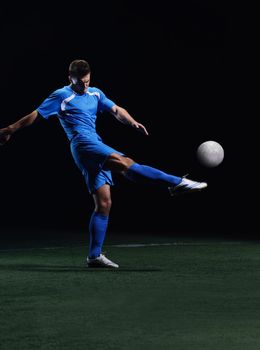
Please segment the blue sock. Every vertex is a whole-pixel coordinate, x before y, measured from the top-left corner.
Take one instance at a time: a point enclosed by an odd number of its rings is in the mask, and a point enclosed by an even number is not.
[[[89,225],[90,239],[89,254],[89,258],[95,258],[101,254],[101,251],[105,237],[108,224],[108,219],[109,217],[98,213],[94,211],[91,217]]]
[[[138,183],[144,184],[159,185],[166,186],[177,185],[183,180],[179,177],[176,177],[176,176],[165,173],[155,168],[149,167],[151,166],[141,165],[137,163],[135,163],[129,167],[125,175],[128,179]]]

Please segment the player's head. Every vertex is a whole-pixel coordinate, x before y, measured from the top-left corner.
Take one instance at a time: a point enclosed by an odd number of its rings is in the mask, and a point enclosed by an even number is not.
[[[89,64],[87,61],[78,59],[71,62],[69,66],[69,79],[72,84],[74,90],[79,93],[85,93],[87,90],[89,86],[90,80],[90,74],[91,72]]]

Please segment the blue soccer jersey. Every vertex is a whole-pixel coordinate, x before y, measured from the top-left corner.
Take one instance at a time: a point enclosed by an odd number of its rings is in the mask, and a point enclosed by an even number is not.
[[[76,93],[70,86],[66,86],[55,91],[46,99],[43,102],[37,109],[40,115],[46,119],[53,115],[58,116],[60,122],[69,140],[78,134],[83,135],[87,132],[96,132],[96,128],[95,125],[97,116],[97,112],[106,110],[109,111],[115,104],[114,102],[107,98],[103,92],[99,89],[94,87],[89,87],[86,93],[81,95]]]
[[[105,184],[113,185],[111,171],[103,169],[104,164],[110,154],[115,153],[122,155],[124,154],[103,143],[102,139],[96,132],[96,124],[97,112],[108,111],[116,104],[106,97],[104,93],[99,89],[94,87],[89,87],[86,93],[82,94],[77,94],[70,86],[66,86],[53,92],[37,109],[39,114],[46,119],[53,115],[57,116],[70,142],[71,153],[76,164],[82,173],[84,177],[90,193],[94,193],[98,188]]]

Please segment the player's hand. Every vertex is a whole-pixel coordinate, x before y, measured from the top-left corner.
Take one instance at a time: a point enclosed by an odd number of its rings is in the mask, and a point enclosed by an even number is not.
[[[138,130],[140,132],[147,136],[149,135],[145,127],[141,124],[137,122],[133,123],[132,126]]]
[[[11,137],[12,134],[9,128],[2,128],[4,129],[0,129],[0,146],[4,145]]]

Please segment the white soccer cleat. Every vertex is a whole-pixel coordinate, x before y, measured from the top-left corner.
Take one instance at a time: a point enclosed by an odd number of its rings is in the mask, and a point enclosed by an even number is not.
[[[168,187],[171,197],[182,193],[186,193],[197,192],[202,190],[207,187],[207,183],[205,182],[197,182],[192,180],[186,179],[188,178],[183,177],[181,183],[175,186]]]
[[[100,268],[119,268],[119,265],[106,258],[104,255],[100,254],[97,258],[90,259],[92,258],[87,257],[87,266],[93,268],[91,267]]]

